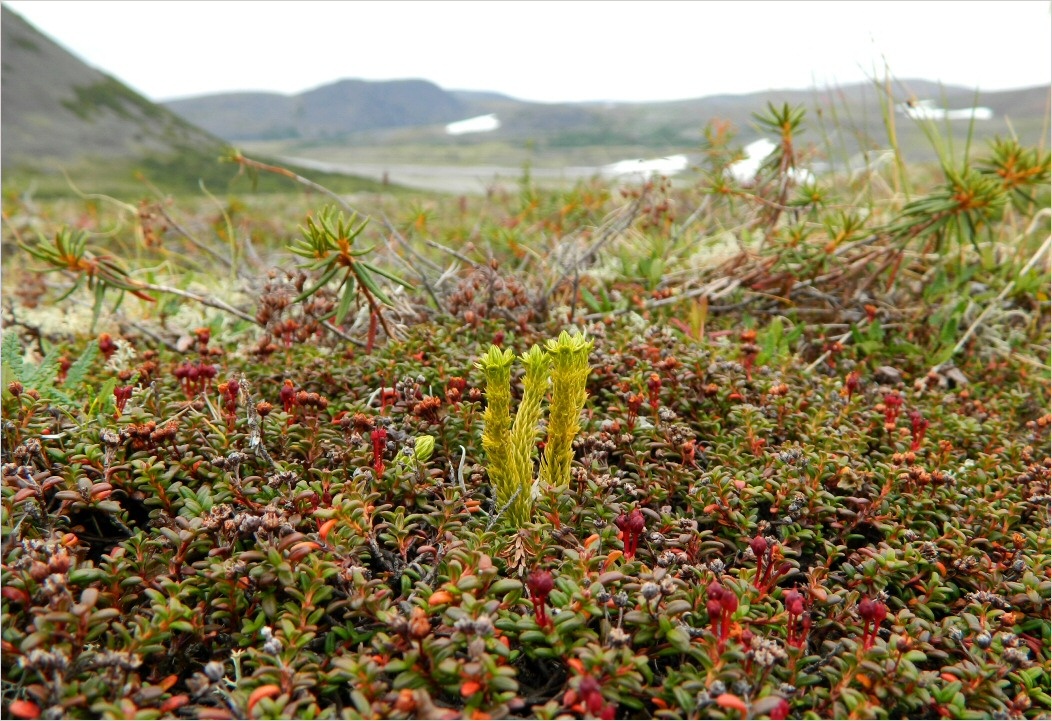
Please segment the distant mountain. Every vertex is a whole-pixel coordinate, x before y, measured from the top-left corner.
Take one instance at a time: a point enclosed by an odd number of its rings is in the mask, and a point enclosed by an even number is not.
[[[0,57],[2,61],[0,159],[4,170],[24,166],[58,168],[93,158],[133,158],[191,152],[205,153],[214,158],[225,144],[217,137],[199,129],[165,108],[155,105],[114,78],[88,66],[38,31],[4,5],[0,11]]]
[[[292,96],[273,93],[225,93],[168,101],[167,108],[214,134],[230,140],[301,139],[323,139],[339,137],[355,132],[448,123],[465,117],[466,103],[432,83],[424,80],[370,81],[346,79]]]
[[[231,142],[280,141],[303,148],[340,142],[376,146],[406,142],[405,130],[419,129],[416,141],[439,143],[447,123],[483,115],[496,114],[500,127],[490,132],[459,137],[458,144],[491,142],[530,143],[540,150],[607,146],[651,148],[658,153],[697,145],[702,127],[713,119],[728,120],[743,131],[743,139],[755,134],[753,114],[764,111],[767,103],[801,105],[808,109],[809,126],[814,128],[820,109],[824,122],[850,128],[856,139],[869,138],[870,142],[852,141],[852,152],[886,142],[880,92],[871,82],[828,89],[771,91],[734,95],[727,94],[680,101],[640,103],[591,102],[550,104],[521,101],[493,91],[446,91],[429,82],[418,80],[375,82],[344,80],[296,95],[257,93],[229,93],[170,101],[165,105],[191,122]],[[1048,105],[1048,87],[983,93],[977,98],[973,90],[918,80],[901,80],[892,85],[895,104],[926,98],[946,108],[968,108],[977,102],[992,111],[992,119],[981,122],[975,132],[978,138],[1010,132],[1006,116],[1027,142],[1037,142]],[[905,131],[910,153],[921,155],[923,135],[912,126]]]

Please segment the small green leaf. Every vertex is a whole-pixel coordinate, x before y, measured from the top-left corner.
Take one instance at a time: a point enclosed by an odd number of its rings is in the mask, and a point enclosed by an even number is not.
[[[343,292],[339,304],[336,310],[335,323],[338,325],[342,324],[350,309],[353,301],[357,294],[353,273],[349,273],[344,283]]]

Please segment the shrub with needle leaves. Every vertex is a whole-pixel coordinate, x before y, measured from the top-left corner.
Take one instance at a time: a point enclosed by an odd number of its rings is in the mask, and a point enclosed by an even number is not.
[[[381,313],[380,304],[391,305],[391,301],[372,276],[379,275],[407,288],[409,284],[398,276],[363,259],[375,250],[375,246],[355,248],[355,243],[367,225],[367,221],[357,222],[357,216],[345,217],[343,213],[329,207],[319,212],[316,217],[308,217],[305,227],[301,228],[303,239],[289,247],[290,252],[310,260],[304,268],[321,273],[319,280],[298,296],[294,302],[300,302],[314,294],[339,275],[340,300],[334,312],[335,323],[341,324],[358,297],[363,297],[369,306],[371,319],[370,338],[374,337],[377,320],[388,331]]]

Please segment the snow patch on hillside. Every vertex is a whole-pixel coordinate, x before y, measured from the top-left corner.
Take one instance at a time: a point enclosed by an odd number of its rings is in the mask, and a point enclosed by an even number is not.
[[[500,122],[496,114],[488,114],[449,123],[445,127],[446,133],[450,135],[459,135],[473,133],[494,131],[500,127]]]
[[[972,108],[950,110],[938,107],[932,100],[921,100],[910,103],[903,103],[896,106],[897,110],[911,119],[924,120],[969,120],[973,118],[977,120],[992,120],[993,112],[990,108],[981,106]]]
[[[672,176],[686,170],[688,166],[688,158],[684,155],[673,155],[668,157],[645,160],[641,159],[629,159],[606,165],[601,168],[601,174],[606,177],[641,176],[644,180],[654,175]]]

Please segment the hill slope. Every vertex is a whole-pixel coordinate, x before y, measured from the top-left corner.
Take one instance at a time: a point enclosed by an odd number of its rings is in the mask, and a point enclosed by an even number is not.
[[[0,5],[0,54],[2,58],[2,137],[0,141],[4,190],[21,193],[30,190],[40,196],[68,195],[72,192],[67,177],[83,190],[126,198],[143,194],[143,177],[165,192],[198,194],[202,180],[209,187],[263,192],[272,191],[287,192],[296,186],[286,178],[267,175],[254,179],[239,175],[237,166],[216,161],[228,148],[224,141],[136,93],[116,79],[83,63],[6,7]],[[362,178],[312,173],[312,177],[341,192],[396,190]]]
[[[190,151],[215,156],[224,145],[222,140],[195,127],[170,111],[149,101],[114,78],[88,66],[38,31],[15,13],[4,7],[0,11],[0,55],[2,59],[2,97],[0,103],[3,127],[0,154],[4,170],[27,165],[56,169],[94,158],[132,158],[160,154],[165,155]]]

